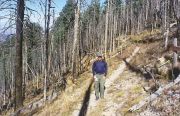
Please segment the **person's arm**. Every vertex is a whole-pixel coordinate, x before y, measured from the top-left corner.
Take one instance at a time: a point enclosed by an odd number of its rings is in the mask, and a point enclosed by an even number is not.
[[[108,67],[106,61],[105,64],[105,77],[107,75]]]

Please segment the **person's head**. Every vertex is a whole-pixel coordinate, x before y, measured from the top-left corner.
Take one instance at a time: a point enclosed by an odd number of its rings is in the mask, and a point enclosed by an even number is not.
[[[97,56],[98,60],[103,60],[102,56],[98,56],[98,58]]]
[[[102,54],[98,52],[97,54],[96,52],[97,60],[102,60],[103,59],[103,55]]]

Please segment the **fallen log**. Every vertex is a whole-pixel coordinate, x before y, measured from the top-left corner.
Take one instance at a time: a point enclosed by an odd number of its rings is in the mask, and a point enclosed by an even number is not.
[[[128,110],[132,112],[138,110],[139,109],[148,103],[151,102],[160,96],[163,92],[165,90],[179,83],[180,81],[180,75],[173,81],[175,82],[170,82],[170,83],[163,87],[159,87],[159,89],[154,93],[149,96],[148,97],[141,101],[137,104],[131,107],[131,108]]]

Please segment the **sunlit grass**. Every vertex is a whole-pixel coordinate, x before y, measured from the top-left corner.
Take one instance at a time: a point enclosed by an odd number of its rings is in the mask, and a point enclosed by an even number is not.
[[[132,94],[133,93],[134,94],[140,93],[144,90],[143,89],[140,85],[137,85],[135,86],[131,89]]]
[[[153,29],[155,30],[151,31],[146,30],[140,33],[141,34],[131,35],[129,36],[131,40],[135,41],[136,42],[137,42],[144,39],[145,37],[153,35],[160,33],[162,32],[158,29]]]
[[[121,91],[116,94],[116,98],[122,97],[125,93],[123,92],[125,91]]]
[[[88,116],[101,116],[106,104],[106,101],[103,99],[98,102],[97,107],[95,107],[95,110],[91,111]]]

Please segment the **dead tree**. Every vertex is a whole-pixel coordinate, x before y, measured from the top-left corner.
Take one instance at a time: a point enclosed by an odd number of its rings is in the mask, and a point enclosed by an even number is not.
[[[15,62],[16,60],[15,65],[15,110],[17,110],[23,106],[23,97],[22,90],[23,74],[23,61],[22,56],[23,58],[22,49],[23,33],[23,29],[24,13],[25,6],[24,0],[18,0],[17,3],[17,8],[16,25],[16,51]]]
[[[105,46],[104,44],[105,48],[104,47],[105,50],[105,57],[107,57],[107,46],[108,36],[108,32],[109,18],[109,5],[110,1],[108,0],[108,3],[106,11],[106,15],[105,28]]]
[[[47,88],[47,77],[49,77],[50,69],[50,59],[51,61],[50,56],[50,41],[51,41],[49,37],[49,32],[50,18],[51,1],[52,0],[46,0],[45,7],[45,32],[46,46],[46,65],[44,73],[45,73],[44,78],[44,100],[46,100]]]
[[[73,80],[75,76],[75,65],[76,61],[75,60],[75,56],[77,52],[77,45],[78,41],[79,29],[79,24],[80,10],[80,0],[77,0],[77,7],[75,9],[75,15],[74,30],[74,40],[73,44],[72,57],[72,68]]]

